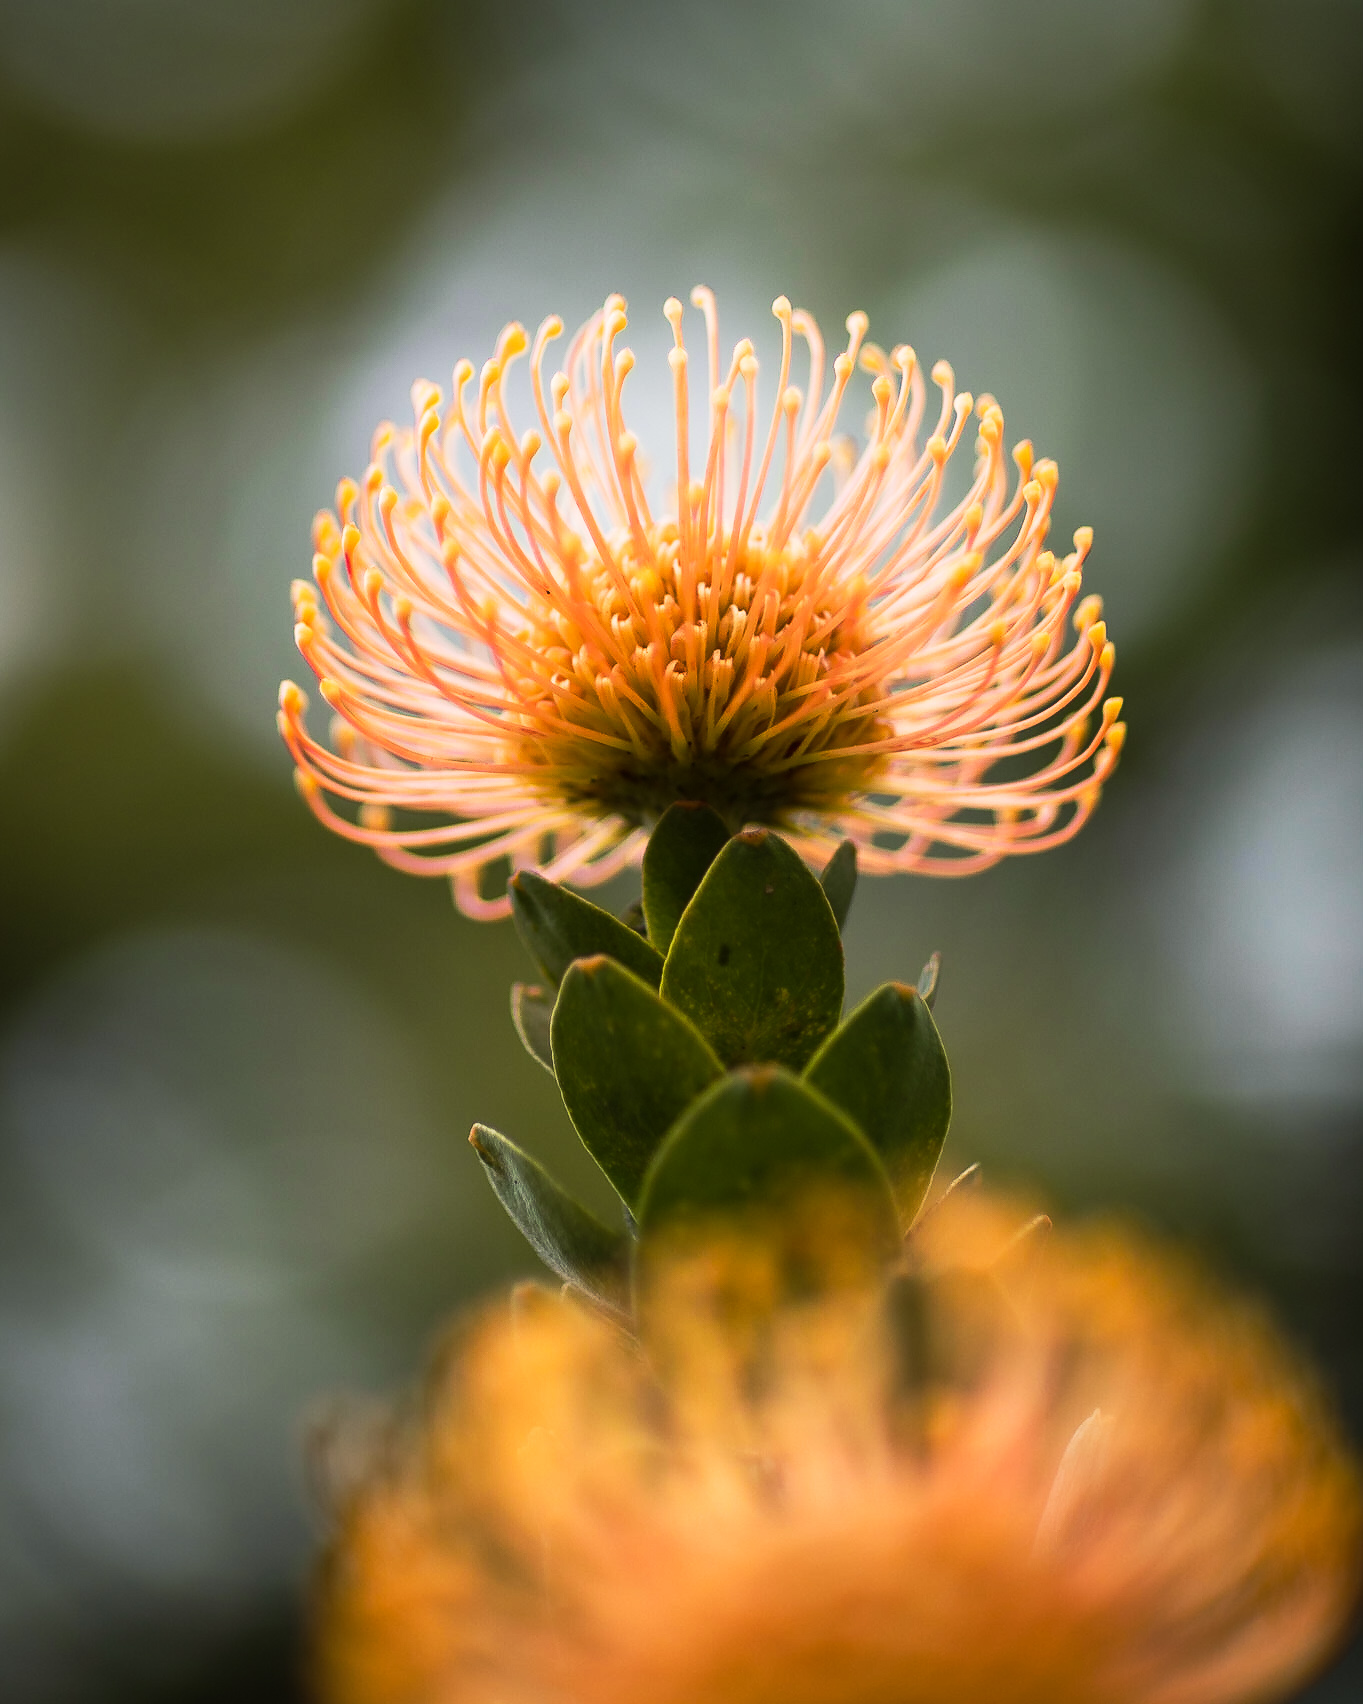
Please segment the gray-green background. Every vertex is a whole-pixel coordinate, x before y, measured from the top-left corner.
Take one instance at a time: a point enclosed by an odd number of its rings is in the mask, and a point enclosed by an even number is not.
[[[661,299],[703,280],[719,290],[724,328],[770,349],[769,301],[783,290],[835,329],[859,305],[879,338],[946,357],[1062,466],[1060,526],[1096,525],[1089,583],[1106,596],[1132,737],[1100,815],[1073,847],[969,881],[864,883],[848,934],[851,992],[945,954],[940,1014],[959,1089],[949,1161],[1036,1183],[1062,1207],[1117,1206],[1186,1239],[1275,1301],[1360,1421],[1363,1276],[1363,592],[1360,587],[1357,271],[1361,8],[1352,0],[675,0],[666,6],[578,0],[0,0],[0,1692],[15,1702],[296,1697],[296,1610],[314,1533],[299,1456],[306,1412],[321,1393],[397,1385],[451,1305],[529,1267],[463,1141],[475,1116],[531,1144],[597,1197],[547,1077],[518,1050],[505,1007],[524,965],[510,928],[463,922],[442,886],[402,877],[324,834],[296,801],[272,725],[277,679],[294,672],[287,582],[307,569],[309,519],[419,373],[445,382],[458,355],[482,359],[505,318],[578,320],[614,288],[631,300],[639,417],[666,418]],[[1347,1663],[1311,1697],[1343,1704],[1363,1682]]]

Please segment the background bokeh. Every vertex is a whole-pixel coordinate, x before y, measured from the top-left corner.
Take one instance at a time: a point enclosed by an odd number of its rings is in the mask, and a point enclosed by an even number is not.
[[[294,672],[287,585],[309,562],[308,522],[419,373],[444,381],[458,355],[482,359],[505,318],[582,317],[614,288],[631,300],[640,411],[666,395],[664,296],[713,284],[729,331],[771,339],[770,298],[782,290],[836,328],[851,307],[1002,399],[1010,427],[1061,461],[1061,530],[1096,524],[1090,583],[1106,597],[1132,739],[1097,820],[1070,849],[965,882],[863,884],[847,942],[854,994],[944,951],[940,1017],[959,1085],[949,1161],[1035,1182],[1068,1209],[1116,1206],[1194,1244],[1270,1300],[1317,1356],[1357,1432],[1363,1417],[1363,648],[1359,507],[1360,4],[1345,0],[838,0],[0,0],[0,1693],[14,1704],[299,1697],[298,1618],[314,1530],[300,1445],[309,1412],[333,1390],[384,1390],[409,1377],[448,1308],[529,1265],[463,1142],[475,1115],[526,1141],[598,1200],[548,1078],[518,1050],[504,1001],[524,963],[510,928],[463,922],[442,886],[402,877],[324,834],[298,804],[272,726],[277,680]],[[1320,1704],[1363,1696],[1357,1652],[1309,1694]]]

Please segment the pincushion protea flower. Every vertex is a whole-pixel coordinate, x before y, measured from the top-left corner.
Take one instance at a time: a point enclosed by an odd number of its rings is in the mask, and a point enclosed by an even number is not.
[[[562,322],[547,318],[529,350],[534,426],[517,431],[507,381],[529,339],[509,324],[479,378],[461,361],[448,406],[432,383],[414,386],[415,429],[379,428],[370,467],[315,521],[315,582],[294,585],[297,641],[335,715],[329,747],[306,730],[304,693],[286,682],[279,717],[306,798],[323,822],[402,869],[450,876],[464,911],[501,915],[507,900],[484,895],[481,873],[500,862],[589,886],[641,857],[647,826],[674,799],[706,800],[731,822],[780,826],[810,858],[852,837],[865,870],[963,874],[1065,841],[1088,817],[1124,740],[1118,699],[1103,700],[1114,659],[1096,598],[1078,599],[1089,528],[1060,560],[1046,546],[1058,469],[1020,442],[1010,483],[1002,412],[992,397],[957,394],[948,364],[934,367],[935,411],[913,350],[868,343],[866,316],[853,314],[826,393],[824,343],[811,316],[775,301],[783,339],[773,407],[759,407],[754,346],[742,339],[723,366],[712,293],[692,293],[705,318],[708,433],[695,460],[682,304],[668,300],[677,429],[668,503],[656,514],[621,395],[635,358],[617,344],[627,319],[616,295],[572,337],[563,369],[545,385],[544,360]],[[858,366],[871,376],[872,410],[859,454],[837,431]],[[978,421],[974,469],[957,500],[947,501],[948,478],[973,412]],[[792,384],[797,339],[805,349],[806,386]]]
[[[693,1260],[654,1309],[647,1357],[600,1318],[542,1293],[537,1306],[489,1315],[459,1342],[433,1380],[423,1409],[345,1496],[319,1605],[323,1695],[342,1704],[983,1704],[1237,1704],[1281,1698],[1318,1662],[1348,1614],[1357,1583],[1361,1502],[1357,1476],[1289,1355],[1264,1324],[1139,1247],[1103,1234],[1058,1237],[1024,1287],[1009,1281],[1000,1220],[931,1216],[919,1234],[919,1275],[900,1292],[899,1329],[880,1329],[864,1292],[749,1317],[734,1300],[755,1295],[753,1246],[739,1243],[707,1314]]]

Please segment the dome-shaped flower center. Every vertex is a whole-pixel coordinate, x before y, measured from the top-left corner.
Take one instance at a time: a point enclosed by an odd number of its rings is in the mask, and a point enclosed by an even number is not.
[[[508,683],[524,711],[512,756],[531,784],[554,799],[643,820],[678,799],[702,799],[735,821],[779,823],[801,809],[827,810],[869,785],[882,761],[879,685],[866,682],[874,635],[863,584],[821,571],[819,534],[811,530],[773,551],[755,526],[738,547],[728,535],[696,566],[685,565],[676,520],[666,519],[650,532],[651,560],[642,561],[628,536],[615,541],[618,573],[596,558],[577,564],[570,597],[554,605],[536,600],[508,671]]]

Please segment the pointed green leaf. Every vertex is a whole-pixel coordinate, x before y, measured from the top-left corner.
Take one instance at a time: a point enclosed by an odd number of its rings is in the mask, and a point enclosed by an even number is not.
[[[550,1022],[554,1006],[554,996],[543,988],[518,982],[513,984],[511,992],[511,1008],[514,1026],[526,1050],[552,1074],[553,1066],[550,1038]]]
[[[980,1187],[982,1180],[982,1169],[977,1161],[963,1170],[941,1191],[933,1202],[922,1209],[906,1234],[906,1246],[912,1249],[936,1215],[959,1193],[962,1198]]]
[[[930,1011],[933,1009],[940,979],[941,956],[940,952],[934,952],[922,968],[917,984],[917,991]]]
[[[799,1071],[838,1021],[844,990],[843,950],[837,924],[820,884],[789,845],[771,830],[748,829],[729,841],[715,859],[679,923],[666,960],[661,987],[662,995],[694,1023],[726,1065],[774,1061]]]
[[[639,1206],[640,1248],[659,1235],[724,1214],[751,1209],[780,1209],[809,1188],[843,1190],[865,1207],[867,1247],[890,1259],[899,1247],[898,1220],[885,1171],[866,1139],[827,1101],[781,1067],[761,1066],[731,1072],[692,1105],[667,1137],[648,1172]]]
[[[632,970],[652,987],[658,987],[663,961],[654,948],[619,919],[579,895],[532,872],[522,870],[509,883],[513,919],[524,944],[552,982],[557,985],[574,959],[603,953]]]
[[[730,837],[720,815],[703,803],[685,801],[672,804],[659,820],[650,837],[642,862],[643,908],[650,940],[660,952],[666,955],[683,912],[709,868]]]
[[[552,1042],[555,1071],[567,1110],[582,1141],[627,1203],[634,1206],[646,1169],[667,1131],[697,1096],[721,1075],[721,1065],[696,1029],[635,975],[600,955],[574,963],[564,977],[553,1018]]]
[[[892,982],[873,992],[824,1044],[807,1069],[806,1079],[854,1121],[882,1158],[889,1173],[905,1224],[911,1223],[927,1193],[949,1125],[952,1102],[950,1069],[935,1023],[917,990]]]
[[[560,1277],[617,1310],[624,1306],[629,1244],[624,1232],[612,1232],[557,1184],[540,1163],[514,1143],[487,1126],[475,1125],[469,1139],[500,1202],[545,1264]]]
[[[840,931],[845,927],[857,883],[857,851],[853,841],[844,840],[831,857],[819,878]]]

